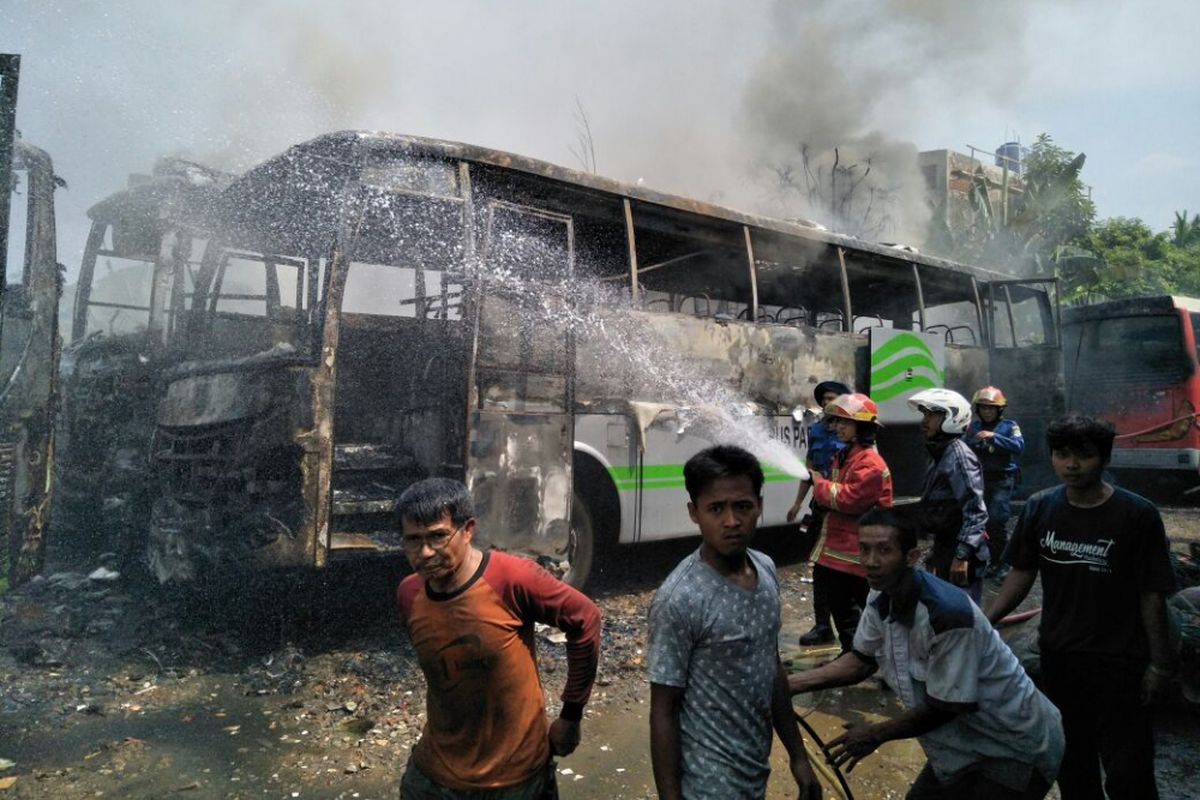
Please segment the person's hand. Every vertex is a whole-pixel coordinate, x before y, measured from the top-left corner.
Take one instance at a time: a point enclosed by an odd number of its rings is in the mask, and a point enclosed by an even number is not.
[[[883,743],[876,734],[874,726],[863,722],[844,722],[846,733],[829,742],[827,748],[830,764],[839,768],[846,766],[846,773],[850,773],[861,759],[875,751]]]
[[[577,748],[581,738],[581,727],[580,722],[568,720],[559,717],[552,722],[549,729],[549,738],[551,753],[555,756],[568,756]]]
[[[800,480],[803,484],[804,482],[811,483],[811,473],[805,464],[796,464],[792,475]]]
[[[807,470],[805,470],[805,477],[800,482],[797,493],[796,499],[788,511],[786,517],[787,522],[791,523],[795,521],[811,489],[811,483],[809,482]]]
[[[798,756],[790,760],[790,769],[799,789],[798,800],[822,800],[823,793],[819,782],[806,755],[802,753]]]
[[[970,561],[954,558],[951,563],[949,577],[951,583],[960,586],[967,586],[969,582],[969,571]]]
[[[1141,693],[1141,701],[1143,705],[1151,705],[1165,698],[1173,677],[1173,671],[1162,669],[1150,663],[1144,672],[1142,680]]]
[[[974,434],[976,438],[981,439],[988,439],[994,437],[994,432],[989,430],[980,430]]]

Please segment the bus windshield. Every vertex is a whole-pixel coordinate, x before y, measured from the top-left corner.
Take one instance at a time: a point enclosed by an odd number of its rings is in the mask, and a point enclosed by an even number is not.
[[[227,249],[218,260],[211,275],[201,277],[192,306],[196,327],[187,344],[189,350],[204,357],[237,358],[272,352],[289,355],[304,355],[312,351],[318,326],[313,307],[323,260]]]
[[[1164,384],[1181,382],[1192,374],[1194,361],[1187,351],[1180,320],[1176,315],[1114,317],[1082,321],[1065,328],[1063,354],[1067,374],[1078,380],[1107,384]]]

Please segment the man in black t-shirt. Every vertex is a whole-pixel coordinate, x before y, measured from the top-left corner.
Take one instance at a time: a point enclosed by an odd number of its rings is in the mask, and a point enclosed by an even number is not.
[[[1164,528],[1158,510],[1148,500],[1102,481],[1102,473],[1109,460],[1115,432],[1110,424],[1075,415],[1052,423],[1046,432],[1053,466],[1063,485],[1040,492],[1027,501],[1005,556],[1012,569],[987,615],[994,624],[1023,601],[1040,571],[1044,600],[1039,634],[1044,691],[1062,713],[1067,748],[1058,779],[1062,800],[1102,798],[1100,766],[1104,768],[1104,789],[1110,798],[1158,798],[1154,777],[1151,703],[1162,695],[1175,671],[1167,640],[1166,597],[1176,590]]]

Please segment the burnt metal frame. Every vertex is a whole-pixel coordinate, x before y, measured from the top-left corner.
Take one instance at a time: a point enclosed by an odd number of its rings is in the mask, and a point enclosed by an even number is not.
[[[1004,301],[1010,328],[1013,349],[1020,349],[1016,336],[1015,318],[1013,312],[1012,286],[1029,287],[1032,292],[1031,284],[1045,284],[1054,287],[1054,306],[1040,309],[1043,314],[1048,312],[1051,317],[1048,329],[1054,339],[1045,343],[1052,346],[1061,346],[1062,339],[1061,326],[1061,310],[1059,304],[1059,277],[1043,276],[994,280],[987,282],[989,297],[989,311],[986,325],[982,326],[986,333],[986,341],[989,349],[998,349],[999,345],[996,339],[995,323],[996,305],[996,288],[1000,287],[1004,294]],[[1050,293],[1046,291],[1048,307]]]
[[[569,171],[478,148],[400,137],[363,135],[355,146],[364,151],[382,144],[390,149],[397,143],[419,142],[422,148],[457,161],[463,200],[464,230],[465,289],[477,284],[478,258],[476,235],[476,208],[471,190],[471,167],[477,162],[487,167],[528,174],[549,182],[558,181],[621,198],[626,233],[631,305],[637,307],[640,296],[637,244],[632,202],[644,202],[678,217],[706,217],[713,223],[735,222],[742,229],[751,281],[751,306],[756,314],[757,267],[754,237],[766,232],[821,245],[837,254],[843,299],[840,327],[848,330],[852,319],[846,251],[868,253],[898,264],[903,261],[969,274],[976,292],[975,306],[984,332],[976,275],[989,271],[934,259],[882,251],[878,245],[846,241],[844,237],[805,230],[791,224],[747,216],[681,198],[673,198],[590,176],[581,176]],[[312,332],[321,339],[321,347],[314,355],[315,368],[312,376],[313,428],[305,438],[304,491],[312,516],[306,526],[313,535],[314,564],[321,567],[326,561],[332,509],[331,485],[333,453],[332,418],[340,303],[355,229],[362,222],[361,211],[353,201],[340,206],[332,254],[327,267],[327,285],[319,298],[321,327]],[[467,344],[467,398],[475,396],[475,367],[478,357],[478,299],[476,292],[465,291],[462,334],[471,338]],[[359,197],[363,189],[357,176],[350,178],[343,188],[346,197]],[[466,403],[468,432],[472,404]],[[309,281],[310,292],[316,290],[316,281]],[[469,437],[464,437],[463,448],[469,448]]]
[[[19,499],[20,513],[10,504],[2,510],[4,522],[0,545],[8,549],[0,558],[0,563],[6,563],[14,584],[20,584],[40,571],[45,547],[45,528],[49,521],[53,490],[54,440],[59,355],[58,310],[62,282],[56,257],[54,192],[58,183],[50,157],[43,151],[23,143],[14,143],[14,163],[27,171],[28,208],[22,284],[33,314],[28,335],[11,373],[0,378],[0,438],[13,434],[20,443],[16,452],[22,453],[16,469],[27,470],[25,494]],[[4,194],[9,195],[11,185],[5,185]],[[10,503],[16,503],[18,498],[8,497]]]
[[[487,201],[486,211],[486,229],[482,259],[486,261],[493,237],[494,209],[502,208],[515,213],[524,214],[564,225],[567,236],[567,274],[572,277],[575,272],[575,238],[573,216],[493,198]],[[565,382],[563,404],[564,413],[573,414],[575,395],[574,353],[575,347],[573,330],[567,329],[565,338],[566,366],[563,375]],[[474,388],[478,365],[479,320],[482,312],[482,284],[477,270],[473,278],[476,303],[473,310],[474,316],[470,385]],[[521,370],[522,381],[520,385],[524,389],[527,377],[540,371],[526,367]],[[481,399],[469,393],[467,400],[469,408],[481,406]],[[470,405],[473,398],[476,405]],[[521,335],[526,335],[523,327]]]
[[[3,302],[7,284],[8,231],[10,222],[12,177],[15,154],[15,118],[20,68],[20,55],[0,54],[0,303]],[[3,336],[3,315],[0,313],[0,341]]]

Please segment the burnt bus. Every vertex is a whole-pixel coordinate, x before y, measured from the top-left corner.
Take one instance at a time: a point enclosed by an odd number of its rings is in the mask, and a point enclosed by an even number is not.
[[[91,225],[82,258],[71,317],[70,340],[64,351],[61,373],[62,407],[58,430],[56,529],[80,552],[117,552],[122,562],[142,555],[138,545],[149,511],[149,443],[153,433],[159,372],[176,360],[175,340],[181,313],[192,296],[192,275],[199,270],[207,249],[210,205],[233,176],[182,159],[160,158],[149,175],[131,175],[128,187],[96,203],[88,211]]]
[[[740,441],[760,455],[766,471],[764,526],[781,524],[795,494],[795,470],[806,452],[802,426],[792,415],[822,379],[839,379],[878,399],[886,426],[880,441],[900,493],[916,494],[925,465],[917,419],[904,400],[919,389],[944,385],[967,394],[988,383],[1003,385],[1028,432],[1031,464],[1045,462],[1039,428],[1062,409],[1061,362],[1053,279],[1009,280],[998,273],[831,233],[813,225],[757,217],[481,147],[386,133],[342,132],[303,143],[245,173],[221,193],[213,219],[220,253],[204,260],[180,319],[181,361],[164,372],[149,463],[155,480],[147,553],[162,581],[189,580],[214,568],[319,568],[338,561],[401,554],[393,502],[404,487],[423,476],[451,476],[467,482],[477,500],[481,542],[539,557],[577,584],[614,562],[614,546],[695,534],[686,509],[681,466],[691,454],[715,441]]]
[[[40,149],[18,141],[13,145],[12,182],[8,217],[1,222],[7,227],[6,249],[17,257],[8,260],[3,295],[0,336],[0,592],[25,581],[42,570],[53,493],[54,427],[59,349],[57,325],[61,280],[56,254],[54,193],[58,184],[50,157]]]

